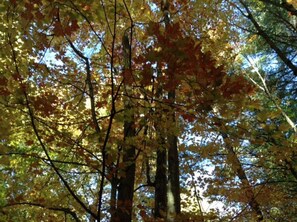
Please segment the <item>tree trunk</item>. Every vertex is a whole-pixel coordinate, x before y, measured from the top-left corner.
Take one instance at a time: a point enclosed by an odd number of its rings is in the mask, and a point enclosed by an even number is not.
[[[134,191],[135,169],[135,147],[131,146],[133,147],[127,147],[124,152],[123,161],[124,166],[123,167],[123,174],[120,179],[118,191],[117,206],[117,211],[116,215],[117,219],[120,219],[117,221],[124,222],[130,222],[132,219],[132,213],[133,197]],[[129,129],[132,131],[135,131],[133,130]]]
[[[155,218],[166,218],[167,210],[167,153],[165,141],[165,137],[164,131],[162,127],[158,121],[155,121],[154,125],[156,130],[156,137],[158,142],[157,155],[156,165],[155,188],[155,209],[154,214]],[[162,106],[156,106],[156,112],[158,112],[156,116],[158,120],[165,121]],[[162,86],[159,85],[156,94],[156,98],[161,100],[163,93]],[[158,70],[157,76],[159,77],[162,75],[162,71],[157,66]]]
[[[116,221],[115,219],[116,213],[115,215],[116,211],[116,202],[117,198],[116,200],[117,194],[117,187],[118,183],[117,178],[112,177],[114,178],[111,179],[111,186],[110,203],[110,211],[111,217],[110,221],[112,222]]]
[[[122,175],[119,180],[118,194],[117,203],[116,217],[116,221],[125,222],[130,222],[132,219],[132,210],[134,189],[135,173],[135,145],[130,145],[128,140],[128,143],[123,145],[123,150],[122,169],[120,169]],[[134,120],[134,116],[133,109],[130,99],[128,97],[124,99],[124,106],[126,115],[124,122],[124,140],[126,141],[130,138],[135,136]],[[125,60],[124,68],[130,72],[131,72],[131,47],[129,41],[129,37],[125,31],[123,38],[123,42],[124,62]],[[124,84],[127,94],[132,94],[132,86]]]
[[[161,131],[160,127],[157,127],[156,130],[159,137],[159,141],[160,143],[157,152],[156,170],[155,183],[155,218],[166,218],[167,210],[167,157],[166,153],[165,140]]]
[[[236,174],[240,180],[247,198],[248,199],[248,203],[253,212],[256,216],[258,222],[263,221],[263,215],[258,202],[255,197],[255,194],[253,189],[248,179],[240,161],[233,148],[227,141],[228,137],[228,135],[222,132],[222,136],[226,144],[226,148],[228,153],[228,156],[232,161],[231,165],[233,170]]]
[[[168,144],[168,176],[167,199],[167,220],[172,222],[176,214],[179,214],[181,209],[180,204],[180,194],[179,171],[179,166],[178,149],[177,145],[178,139],[176,135],[170,129],[167,136]],[[170,24],[170,19],[169,14],[170,4],[168,0],[161,0],[161,9],[163,12],[165,24],[165,29],[167,29]],[[175,101],[175,88],[168,91],[168,99],[173,105]],[[174,109],[169,114],[169,120],[175,128],[176,119]],[[174,78],[174,73],[169,73],[170,78]],[[170,67],[167,68],[170,70]],[[169,36],[166,37],[169,38]],[[168,80],[171,81],[171,79]]]
[[[168,138],[168,146],[169,144],[168,153],[168,189],[167,193],[168,199],[167,205],[168,204],[167,218],[169,219],[173,216],[180,213],[180,193],[179,172],[179,165],[178,150],[177,143],[178,139],[176,135],[175,136],[173,131],[169,131]],[[175,101],[175,93],[176,92],[173,91],[169,92],[168,97],[169,101]],[[175,112],[173,111],[170,116],[170,121],[175,125],[176,120],[175,119]]]

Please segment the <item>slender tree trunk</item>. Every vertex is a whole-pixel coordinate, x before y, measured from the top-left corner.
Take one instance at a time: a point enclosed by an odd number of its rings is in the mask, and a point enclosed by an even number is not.
[[[122,175],[119,180],[118,194],[117,203],[116,217],[116,221],[125,222],[130,222],[132,219],[132,210],[134,189],[135,173],[135,146],[128,144],[124,144],[123,149],[122,170]],[[134,118],[133,108],[129,98],[124,98],[124,106],[126,115],[124,122],[124,137],[126,141],[130,138],[135,137]],[[124,68],[130,72],[131,72],[131,47],[129,42],[129,38],[126,32],[123,37],[123,41],[124,61],[125,61]],[[127,94],[131,95],[132,91],[132,86],[124,84]]]
[[[171,129],[167,135],[168,145],[168,176],[167,199],[167,220],[172,221],[175,215],[180,213],[181,209],[180,204],[180,193],[179,170],[178,145],[177,147],[178,138]],[[165,29],[167,29],[170,24],[170,19],[169,14],[170,4],[168,0],[161,0],[161,10],[163,11],[165,24]],[[168,100],[173,104],[175,101],[175,88],[168,92]],[[175,127],[176,119],[174,110],[169,113],[169,120]],[[171,78],[175,78],[174,77],[173,73],[169,73]],[[168,35],[167,38],[171,38]],[[167,68],[170,70],[170,67]]]
[[[227,141],[228,137],[228,135],[222,132],[222,136],[226,144],[226,148],[228,153],[228,157],[232,160],[232,168],[240,180],[242,185],[244,189],[245,194],[248,200],[248,203],[253,212],[256,216],[258,222],[263,221],[263,216],[262,212],[260,208],[260,205],[256,199],[256,197],[253,189],[249,181],[240,161],[233,148]]]
[[[157,139],[159,145],[157,149],[156,173],[155,180],[155,218],[166,218],[167,210],[167,153],[165,144],[164,131],[158,122],[155,122],[156,135]],[[158,99],[161,98],[162,94],[162,89],[159,85],[159,87],[157,90],[156,96]],[[157,109],[161,109],[161,114],[157,115],[157,119],[159,119],[163,120],[164,118],[163,111],[161,107],[157,107]],[[158,75],[161,75],[161,72],[158,72]]]
[[[123,222],[130,222],[132,219],[132,213],[133,197],[134,191],[135,169],[135,147],[131,146],[133,147],[126,147],[126,149],[123,158],[123,165],[124,163],[123,170],[123,176],[121,176],[118,190],[117,207],[117,217],[118,221]],[[127,131],[134,131],[127,123],[126,127]],[[132,136],[132,132],[130,132],[131,134]]]
[[[161,148],[157,151],[157,165],[155,181],[155,217],[158,218],[164,218],[166,217],[167,207],[167,175],[166,156],[166,150]]]
[[[168,189],[167,193],[168,199],[168,219],[173,215],[179,214],[181,209],[180,206],[180,192],[179,171],[179,166],[178,149],[177,145],[178,139],[176,135],[175,136],[173,131],[169,131],[168,138],[168,146],[169,144],[168,151]],[[169,101],[175,101],[175,93],[176,92],[173,91],[169,92],[168,97]],[[175,119],[175,112],[173,111],[170,116],[170,121],[175,125],[176,120]]]
[[[111,182],[111,186],[110,203],[110,211],[111,217],[110,221],[112,222],[115,221],[116,211],[116,202],[117,198],[116,200],[117,194],[117,187],[118,183],[117,178],[112,178]]]
[[[167,154],[165,142],[165,137],[164,131],[158,120],[164,121],[164,116],[162,106],[156,106],[156,112],[161,111],[157,115],[157,120],[154,124],[156,131],[156,137],[158,142],[157,155],[156,165],[155,188],[155,210],[154,208],[155,218],[166,218],[167,210]],[[156,98],[161,100],[163,95],[162,85],[159,85],[156,92]],[[162,72],[159,67],[157,67],[158,71],[157,72],[157,76],[161,78]]]

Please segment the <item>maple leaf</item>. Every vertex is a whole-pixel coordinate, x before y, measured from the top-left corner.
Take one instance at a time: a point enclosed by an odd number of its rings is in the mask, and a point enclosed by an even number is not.
[[[74,32],[78,30],[79,28],[79,27],[78,23],[76,19],[72,20],[69,22],[69,23],[64,29],[65,34],[70,35]]]
[[[131,70],[127,69],[126,69],[122,72],[123,80],[124,78],[124,83],[128,85],[132,85],[134,81],[135,81],[132,73]]]
[[[54,24],[53,31],[56,36],[63,36],[65,32],[64,31],[62,25],[60,21],[56,21]]]
[[[193,115],[185,113],[183,113],[182,116],[184,119],[190,122],[194,122],[196,119],[197,118]]]

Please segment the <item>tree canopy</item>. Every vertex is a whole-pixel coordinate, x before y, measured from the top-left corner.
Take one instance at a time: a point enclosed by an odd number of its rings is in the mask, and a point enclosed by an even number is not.
[[[196,1],[174,0],[91,0],[87,1],[71,0],[3,0],[0,4],[0,113],[0,221],[85,221],[90,222],[109,221],[113,222],[124,221],[297,221],[297,155],[296,151],[297,35],[297,3],[293,0],[214,0]]]

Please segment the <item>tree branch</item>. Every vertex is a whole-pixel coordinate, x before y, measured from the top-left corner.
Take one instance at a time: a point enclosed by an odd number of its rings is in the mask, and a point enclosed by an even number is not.
[[[65,213],[71,215],[76,222],[81,222],[81,220],[80,220],[75,212],[69,208],[59,207],[53,207],[47,206],[43,204],[38,203],[26,202],[20,202],[16,203],[11,203],[4,206],[3,208],[16,206],[19,205],[25,205],[38,207],[54,211],[60,211]]]
[[[281,1],[283,2],[281,3],[275,1],[267,0],[259,0],[261,1],[267,4],[268,4],[282,8],[291,13],[291,15],[297,16],[297,11],[292,4],[289,3],[285,0]]]
[[[26,87],[24,87],[24,82],[20,80],[21,89],[23,94],[25,98],[25,105],[28,111],[29,116],[34,133],[36,135],[37,139],[45,154],[50,163],[51,166],[66,188],[71,195],[81,206],[84,210],[92,216],[96,218],[96,214],[93,213],[83,202],[75,193],[71,188],[67,181],[66,180],[62,175],[51,158],[49,153],[39,134],[36,124],[35,124],[33,111],[30,106],[29,97],[26,91]],[[18,66],[16,55],[12,42],[9,39],[9,43],[12,51],[12,58],[15,66],[15,70],[17,74],[21,76]]]
[[[259,24],[255,19],[246,3],[244,1],[240,0],[240,2],[243,6],[245,9],[247,13],[247,15],[245,15],[242,11],[241,13],[250,20],[258,32],[258,33],[274,51],[275,51],[278,56],[285,64],[289,69],[291,69],[294,75],[297,76],[297,66],[294,65],[290,59],[288,59],[286,55],[281,50],[271,39],[267,33],[263,30]]]

